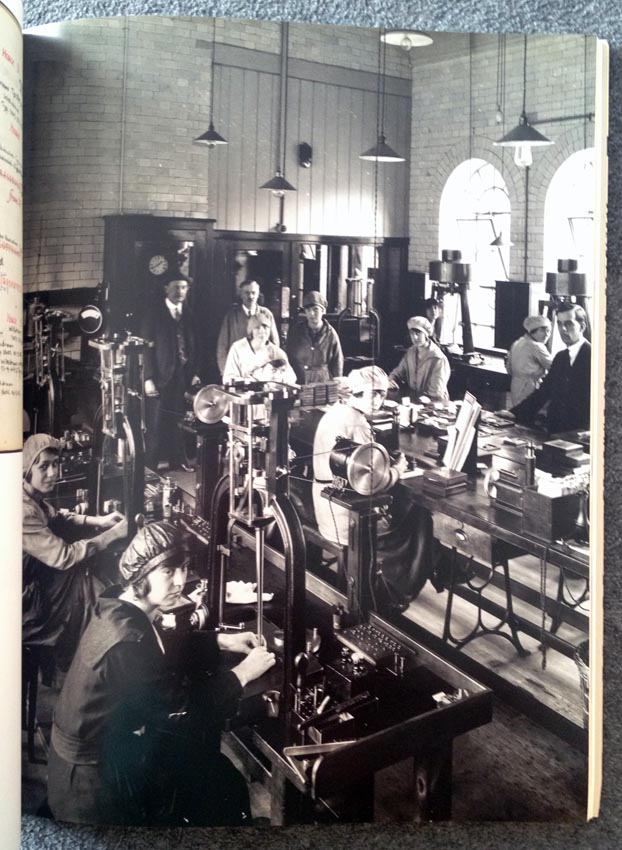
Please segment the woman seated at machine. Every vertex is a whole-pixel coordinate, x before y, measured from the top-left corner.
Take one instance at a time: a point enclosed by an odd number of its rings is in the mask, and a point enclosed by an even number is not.
[[[220,751],[220,736],[225,720],[235,714],[243,687],[273,667],[275,659],[250,631],[230,634],[195,631],[163,633],[159,627],[159,613],[176,605],[186,582],[190,553],[186,533],[168,521],[161,521],[142,527],[123,554],[120,564],[123,587],[110,588],[101,595],[94,615],[81,640],[56,706],[48,764],[48,803],[54,818],[74,822],[161,826],[251,824],[246,782]],[[220,649],[246,656],[229,671],[219,667]]]
[[[269,341],[271,327],[265,314],[257,313],[249,318],[247,328],[247,336],[233,343],[228,353],[222,377],[224,385],[237,379],[250,379],[258,381],[274,381],[282,383],[296,384],[296,376],[289,363],[286,353],[279,347]]]
[[[373,429],[369,419],[382,408],[389,386],[389,378],[382,369],[374,365],[350,372],[346,380],[350,393],[347,398],[332,405],[318,422],[313,441],[313,476],[312,493],[315,518],[320,534],[325,540],[347,547],[349,541],[349,530],[353,515],[349,509],[322,495],[325,488],[333,484],[333,472],[331,468],[331,454],[341,438],[362,444],[375,444],[375,450],[367,454],[367,462],[371,464],[376,456],[379,462],[377,469],[366,470],[367,480],[374,489],[386,477],[385,491],[397,483],[400,472],[406,471],[406,460],[400,453],[396,459],[389,458],[383,447],[376,444]],[[431,537],[431,524],[427,512],[417,510],[410,499],[401,499],[397,493],[389,513],[378,524],[377,548],[382,558],[384,591],[389,595],[388,603],[401,609],[417,594],[427,577],[425,558],[426,547]],[[304,511],[304,505],[298,497],[297,506]],[[387,461],[392,465],[387,470]]]
[[[127,536],[127,521],[117,512],[104,516],[93,516],[56,509],[45,499],[53,494],[59,477],[61,442],[50,435],[37,433],[26,440],[23,453],[23,643],[25,647],[42,646],[53,647],[56,662],[63,669],[67,669],[81,635],[87,623],[97,596],[104,588],[104,584],[89,568],[89,558]],[[78,533],[91,529],[101,533],[81,540]]]
[[[424,316],[413,316],[408,320],[407,325],[411,340],[411,345],[396,368],[391,371],[389,379],[392,388],[406,391],[416,398],[426,397],[433,401],[445,401],[449,399],[447,387],[450,375],[450,367],[446,356],[433,340],[434,330],[432,325]]]

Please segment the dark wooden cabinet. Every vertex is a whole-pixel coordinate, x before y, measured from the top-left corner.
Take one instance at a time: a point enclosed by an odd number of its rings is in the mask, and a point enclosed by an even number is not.
[[[152,215],[112,215],[105,217],[104,279],[109,292],[109,320],[112,331],[139,331],[144,313],[153,299],[161,296],[162,282],[172,268],[181,267],[193,280],[189,301],[192,307],[200,359],[200,375],[204,381],[217,381],[219,377],[215,357],[216,340],[224,314],[237,297],[237,284],[249,277],[257,279],[262,289],[263,303],[273,311],[283,341],[300,311],[304,292],[321,288],[327,294],[329,311],[338,312],[346,306],[346,279],[359,273],[374,280],[374,305],[381,317],[381,340],[385,340],[380,353],[380,361],[389,368],[393,365],[389,340],[393,338],[393,327],[403,323],[400,308],[402,290],[406,280],[408,239],[388,238],[382,241],[376,254],[370,239],[319,235],[217,230],[213,219],[183,219]]]
[[[495,328],[494,347],[500,349],[509,349],[512,343],[524,333],[523,320],[530,314],[531,300],[531,284],[525,281],[503,280],[497,280],[495,286]]]

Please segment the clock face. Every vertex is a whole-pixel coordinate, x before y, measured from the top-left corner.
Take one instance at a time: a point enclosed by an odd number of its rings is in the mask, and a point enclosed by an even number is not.
[[[153,255],[149,261],[148,266],[150,273],[154,275],[159,276],[163,274],[167,271],[168,267],[168,261],[164,256],[160,255]]]

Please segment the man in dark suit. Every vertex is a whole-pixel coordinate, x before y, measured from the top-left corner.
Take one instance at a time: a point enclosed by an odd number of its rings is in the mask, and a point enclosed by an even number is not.
[[[573,430],[590,429],[591,379],[591,346],[584,336],[587,326],[587,316],[582,307],[574,304],[560,306],[557,316],[557,325],[562,341],[566,347],[556,355],[550,369],[539,388],[510,411],[519,423],[533,426],[535,417],[547,402],[546,423],[547,431],[552,434]]]
[[[168,460],[169,470],[180,468],[183,462],[181,435],[177,424],[184,412],[184,394],[191,385],[200,384],[200,379],[194,372],[195,347],[190,312],[186,307],[186,300],[189,289],[189,279],[179,272],[164,282],[164,299],[159,299],[147,316],[143,328],[143,336],[154,345],[145,349],[145,393],[148,400],[147,423],[147,465],[156,471],[160,459]]]

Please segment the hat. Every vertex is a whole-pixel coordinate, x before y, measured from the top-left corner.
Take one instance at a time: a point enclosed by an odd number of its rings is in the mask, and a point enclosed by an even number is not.
[[[40,455],[44,450],[49,449],[60,453],[62,446],[61,441],[48,434],[36,434],[29,437],[26,441],[23,448],[23,477],[26,478]]]
[[[428,320],[428,319],[422,316],[414,316],[408,319],[407,324],[408,329],[416,329],[424,331],[430,338],[433,334],[433,326]]]
[[[358,393],[370,388],[387,391],[389,386],[389,380],[386,372],[376,365],[363,367],[362,369],[351,371],[347,377],[350,389],[352,393]]]
[[[123,554],[119,566],[120,574],[128,584],[138,582],[160,565],[170,561],[174,561],[179,564],[187,560],[189,556],[189,542],[188,535],[179,527],[168,521],[161,521],[148,524],[138,531]]]
[[[547,328],[550,332],[551,324],[548,318],[540,315],[535,315],[533,316],[528,316],[524,319],[523,324],[524,329],[529,333],[531,333],[540,328]]]
[[[326,298],[318,291],[314,290],[308,292],[304,295],[303,304],[303,308],[305,308],[317,305],[321,306],[326,311],[327,303]]]

